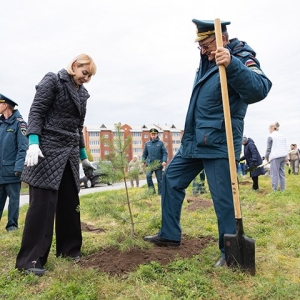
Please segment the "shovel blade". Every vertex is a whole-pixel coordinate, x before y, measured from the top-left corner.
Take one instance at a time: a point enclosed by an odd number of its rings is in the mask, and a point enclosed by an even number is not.
[[[225,234],[224,237],[225,252],[226,262],[229,267],[234,267],[239,268],[243,271],[248,273],[253,276],[255,275],[255,240],[246,236],[243,234],[236,233],[238,234]]]

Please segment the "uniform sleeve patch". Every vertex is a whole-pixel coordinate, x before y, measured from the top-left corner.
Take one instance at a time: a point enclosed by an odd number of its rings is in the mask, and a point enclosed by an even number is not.
[[[26,136],[26,127],[22,127],[20,128],[22,135]]]
[[[250,59],[246,61],[245,64],[247,67],[254,66],[256,66],[256,62],[254,60]]]
[[[263,75],[263,72],[255,66],[256,67],[249,67],[250,69],[256,73],[261,75],[262,73]]]
[[[20,130],[22,134],[22,135],[26,136],[27,125],[22,118],[22,122],[20,124]]]

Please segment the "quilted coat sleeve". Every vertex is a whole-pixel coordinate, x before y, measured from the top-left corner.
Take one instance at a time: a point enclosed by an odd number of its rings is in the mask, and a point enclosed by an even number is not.
[[[85,119],[86,111],[86,107],[85,105],[82,109],[80,121],[79,128],[78,126],[80,136],[79,143],[79,148],[85,148],[85,144],[83,134],[83,127]]]
[[[36,87],[36,93],[32,104],[30,109],[28,122],[27,135],[34,134],[41,135],[42,131],[43,123],[46,115],[55,98],[55,95],[57,83],[57,75],[53,73],[49,72],[44,77],[41,81]]]

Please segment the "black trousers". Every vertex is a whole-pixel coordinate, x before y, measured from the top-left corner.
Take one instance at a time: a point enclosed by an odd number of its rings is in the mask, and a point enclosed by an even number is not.
[[[39,268],[43,268],[47,261],[52,242],[54,225],[54,218],[55,220],[56,246],[56,256],[71,257],[80,256],[81,252],[82,238],[79,205],[79,197],[77,188],[69,162],[68,162],[64,171],[59,189],[58,191],[29,186],[29,208],[27,212],[20,251],[17,256],[16,263],[16,268],[21,269],[26,269],[34,267]]]
[[[259,188],[258,180],[258,176],[254,177],[252,177],[253,184],[252,189],[254,190],[258,190]]]

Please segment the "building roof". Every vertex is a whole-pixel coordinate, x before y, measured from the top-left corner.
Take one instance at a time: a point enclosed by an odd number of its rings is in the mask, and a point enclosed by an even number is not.
[[[162,125],[158,124],[129,124],[125,123],[127,124],[122,124],[122,126],[127,125],[131,127],[131,132],[141,132],[150,130],[150,128],[154,128],[158,129],[159,132],[168,131],[174,132],[183,131],[183,128],[175,126],[174,124],[166,124]],[[114,124],[110,124],[92,125],[86,124],[88,125],[85,125],[88,131],[95,131],[108,130],[115,131],[115,126]]]

